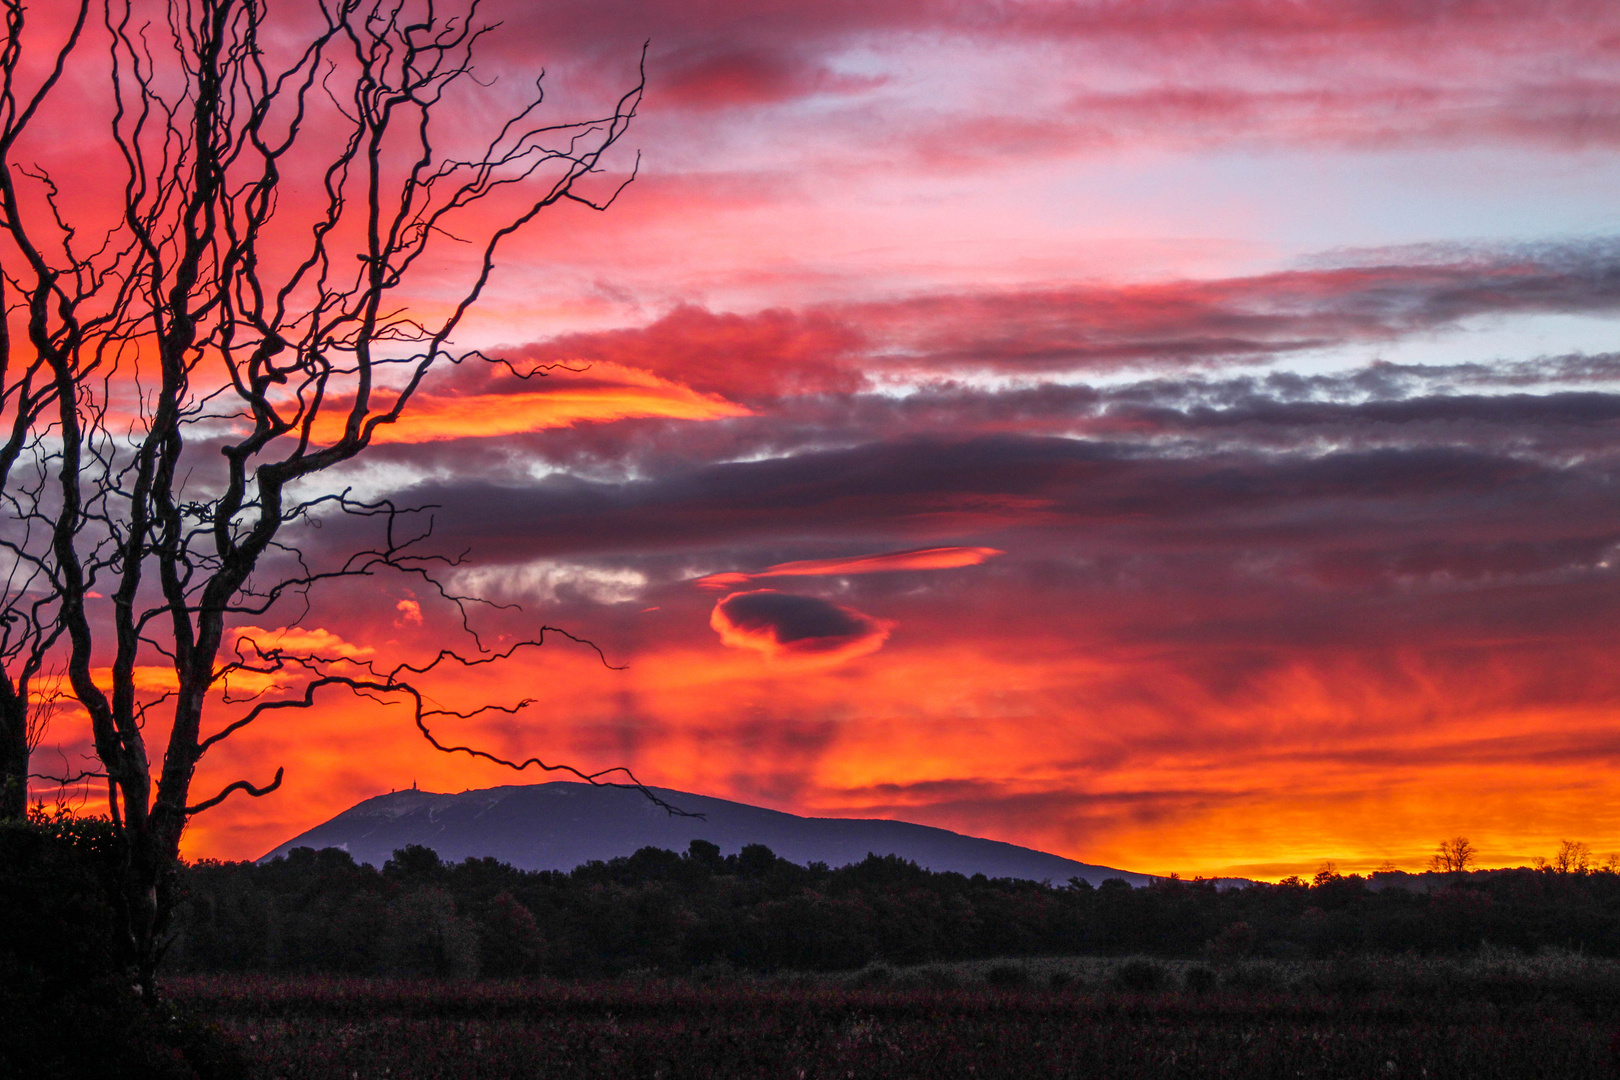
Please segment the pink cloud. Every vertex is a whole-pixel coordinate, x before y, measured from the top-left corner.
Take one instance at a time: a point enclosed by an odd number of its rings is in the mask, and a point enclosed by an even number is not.
[[[827,67],[786,52],[766,49],[726,47],[712,50],[695,47],[663,58],[664,75],[658,88],[663,100],[684,107],[704,110],[736,106],[765,104],[821,94],[848,94],[870,89],[886,81],[880,77],[858,77],[838,74]]]
[[[747,315],[714,312],[684,304],[646,327],[567,335],[523,349],[523,358],[535,362],[582,362],[648,370],[697,390],[747,400],[789,393],[854,390],[864,381],[849,359],[858,355],[864,339],[860,327],[826,313],[768,310]]]
[[[1599,245],[1588,251],[1496,252],[1386,252],[1379,263],[1220,278],[1120,284],[1096,283],[930,293],[879,300],[823,303],[745,313],[717,312],[689,303],[642,327],[567,334],[517,350],[527,361],[591,363],[607,371],[645,371],[686,388],[746,403],[794,395],[849,392],[864,387],[876,373],[915,377],[978,370],[1036,372],[1262,361],[1293,352],[1355,343],[1393,341],[1412,334],[1448,329],[1479,315],[1610,312],[1620,308],[1620,296],[1609,283],[1607,252]],[[648,409],[640,415],[679,415]]]

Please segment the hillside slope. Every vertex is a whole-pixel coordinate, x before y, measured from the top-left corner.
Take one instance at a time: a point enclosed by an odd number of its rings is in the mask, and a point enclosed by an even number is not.
[[[1036,850],[920,825],[884,819],[807,818],[737,802],[666,789],[652,788],[662,799],[704,818],[671,817],[635,791],[566,781],[441,794],[411,789],[371,798],[277,847],[263,858],[273,858],[299,846],[346,849],[357,861],[381,866],[394,850],[413,843],[433,848],[446,861],[488,856],[526,870],[569,870],[587,861],[612,859],[649,846],[684,852],[693,839],[711,840],[729,855],[749,843],[763,843],[781,857],[802,865],[818,860],[834,867],[860,861],[870,853],[898,855],[929,869],[1061,883],[1077,877],[1094,884],[1115,876],[1140,886],[1149,876],[1074,861]]]

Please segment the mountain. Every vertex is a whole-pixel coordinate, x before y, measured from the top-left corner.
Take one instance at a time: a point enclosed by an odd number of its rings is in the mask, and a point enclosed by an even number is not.
[[[263,858],[277,858],[295,847],[342,848],[359,862],[381,866],[395,850],[414,843],[432,848],[447,862],[487,856],[526,870],[569,870],[585,862],[628,855],[646,846],[684,852],[694,838],[711,841],[729,855],[748,843],[763,843],[779,856],[801,865],[819,861],[835,867],[860,861],[870,853],[899,855],[928,869],[1060,883],[1079,877],[1095,885],[1108,878],[1121,878],[1136,886],[1149,882],[1149,876],[1078,862],[1036,850],[920,825],[884,819],[807,818],[741,803],[661,788],[649,789],[670,803],[704,818],[672,817],[636,791],[569,781],[441,794],[411,789],[373,797],[279,846]]]

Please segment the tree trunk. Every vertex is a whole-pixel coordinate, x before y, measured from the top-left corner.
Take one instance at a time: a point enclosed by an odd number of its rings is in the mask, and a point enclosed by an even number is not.
[[[30,755],[28,740],[28,714],[27,701],[15,693],[7,680],[0,680],[0,821],[19,820],[26,816],[28,803],[27,783]]]
[[[166,947],[165,934],[173,899],[173,883],[175,876],[175,859],[160,849],[164,846],[151,834],[131,844],[129,869],[125,876],[124,900],[130,933],[136,984],[149,1002],[155,1002],[156,973]]]

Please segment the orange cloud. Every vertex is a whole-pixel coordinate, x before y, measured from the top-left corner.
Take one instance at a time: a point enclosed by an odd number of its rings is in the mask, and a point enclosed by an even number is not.
[[[132,673],[133,686],[137,693],[148,694],[158,694],[171,693],[178,689],[178,679],[171,665],[136,665]],[[94,684],[105,692],[110,692],[113,684],[112,667],[96,667],[91,669],[91,677]]]
[[[137,665],[132,672],[133,688],[137,694],[157,697],[172,694],[178,690],[178,679],[172,665]],[[237,670],[218,682],[215,687],[225,689],[233,695],[257,695],[275,686],[280,680],[279,675]],[[99,689],[110,693],[113,687],[112,667],[96,667],[91,670],[92,681]]]
[[[318,627],[279,627],[269,630],[250,625],[235,628],[229,632],[239,653],[250,658],[257,654],[279,651],[284,653],[328,657],[359,657],[371,655],[375,651],[372,647],[353,644],[334,632]]]
[[[405,422],[380,428],[376,441],[412,443],[470,437],[497,436],[637,417],[703,420],[749,415],[747,408],[684,389],[664,392],[630,389],[563,391],[518,395],[483,395],[467,398],[431,399],[413,408]]]
[[[753,574],[733,572],[713,574],[697,579],[693,584],[706,589],[732,588],[756,579],[787,576],[853,575],[896,571],[945,569],[977,565],[1006,552],[990,547],[936,547],[845,558],[792,561],[774,565]]]
[[[398,422],[377,428],[374,443],[423,443],[473,437],[494,437],[635,418],[711,420],[751,415],[751,410],[715,394],[705,394],[653,374],[610,363],[591,364],[586,385],[568,384],[566,375],[538,390],[500,393],[419,393]],[[345,406],[335,404],[326,406],[316,427],[317,438],[328,442],[339,436],[346,418]]]

